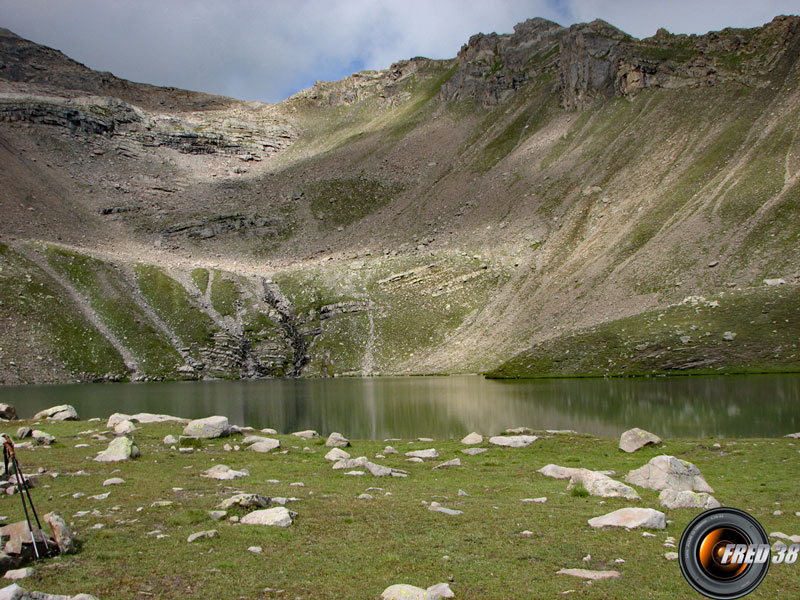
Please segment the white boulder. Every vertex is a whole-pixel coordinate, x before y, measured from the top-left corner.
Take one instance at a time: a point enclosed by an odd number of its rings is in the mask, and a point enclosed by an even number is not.
[[[666,517],[663,513],[654,509],[646,508],[622,508],[602,516],[596,517],[588,520],[589,525],[594,528],[615,527],[624,527],[630,529],[637,528],[662,529],[666,529]]]
[[[650,460],[646,465],[629,472],[625,479],[628,483],[655,490],[671,489],[681,491],[686,490],[704,492],[714,494],[714,490],[708,484],[697,467],[693,464],[670,455],[659,455]]]
[[[45,419],[56,421],[75,420],[79,420],[77,412],[71,405],[59,405],[38,412],[34,415],[33,420]]]
[[[648,445],[656,445],[662,442],[661,438],[654,434],[639,428],[634,428],[624,432],[620,438],[619,447],[623,452],[632,453]]]
[[[538,436],[526,435],[511,435],[507,436],[494,436],[489,438],[489,443],[497,446],[517,448],[526,447],[538,439]]]
[[[281,527],[288,527],[293,523],[293,518],[298,514],[281,506],[277,507],[254,511],[241,518],[240,523],[251,525],[259,525]]]

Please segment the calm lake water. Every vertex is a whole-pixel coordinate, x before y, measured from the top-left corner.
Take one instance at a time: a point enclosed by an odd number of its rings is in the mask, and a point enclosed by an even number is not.
[[[628,379],[585,379],[498,381],[475,376],[320,379],[109,384],[0,387],[0,401],[16,405],[21,418],[31,417],[36,411],[58,404],[73,404],[83,419],[108,416],[112,413],[154,412],[194,418],[218,414],[227,416],[231,423],[259,428],[272,427],[283,433],[312,428],[324,435],[336,430],[353,439],[432,437],[437,438],[460,437],[473,430],[486,434],[496,433],[510,427],[526,426],[535,429],[566,429],[612,437],[635,425],[667,437],[777,437],[800,430],[800,375],[742,376]]]

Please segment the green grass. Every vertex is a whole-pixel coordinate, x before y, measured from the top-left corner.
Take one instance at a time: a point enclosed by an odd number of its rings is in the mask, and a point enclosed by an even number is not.
[[[211,318],[194,305],[186,290],[176,281],[170,277],[160,268],[139,263],[135,266],[135,270],[139,286],[143,295],[156,312],[188,347],[201,347],[211,345],[213,334],[218,330]]]
[[[0,330],[0,339],[7,352],[14,352],[14,346],[18,343],[25,344],[17,350],[20,355],[30,354],[30,348],[40,344],[42,354],[50,353],[58,357],[74,377],[84,380],[94,380],[109,374],[121,377],[127,376],[127,369],[121,356],[113,346],[82,314],[59,286],[54,283],[40,268],[4,244],[0,243],[0,321],[4,323]],[[24,340],[16,340],[13,336],[16,329],[24,329]]]
[[[213,270],[214,277],[211,283],[210,299],[215,310],[222,316],[235,316],[241,301],[241,292],[234,281],[224,276],[221,271]]]
[[[191,271],[191,277],[194,284],[199,289],[201,293],[205,294],[209,281],[209,272],[207,269],[198,267]]]
[[[800,323],[797,318],[797,308],[800,304],[800,286],[787,286],[778,288],[763,288],[741,292],[729,291],[706,299],[719,302],[718,308],[703,302],[697,305],[682,304],[609,322],[541,343],[511,359],[490,373],[492,377],[585,376],[663,374],[687,374],[800,371]],[[733,341],[723,340],[726,330],[737,334]]]
[[[583,435],[552,435],[521,449],[490,448],[486,454],[471,457],[460,454],[461,443],[446,439],[429,444],[394,442],[397,449],[437,447],[441,459],[420,464],[406,463],[401,453],[375,462],[410,471],[407,479],[344,476],[324,460],[323,440],[305,441],[278,435],[288,455],[224,452],[223,443],[240,443],[241,437],[210,441],[191,454],[179,454],[160,443],[165,434],[179,435],[181,426],[165,424],[143,425],[134,435],[143,456],[127,463],[103,464],[87,460],[107,444],[78,433],[89,428],[85,422],[42,424],[59,441],[49,450],[19,450],[22,469],[61,473],[31,491],[40,513],[58,509],[75,530],[82,545],[78,554],[36,562],[36,574],[24,583],[25,588],[65,594],[90,593],[104,599],[123,600],[152,596],[167,600],[194,597],[230,597],[233,581],[237,598],[374,599],[389,585],[404,582],[424,587],[449,580],[457,598],[517,599],[559,597],[565,590],[578,589],[582,598],[648,597],[656,600],[694,597],[676,563],[664,560],[666,537],[678,538],[698,510],[664,510],[670,523],[652,539],[635,530],[592,530],[586,520],[625,506],[659,507],[656,492],[642,489],[640,502],[571,495],[565,481],[546,478],[534,472],[548,463],[563,464],[562,456],[579,457],[579,466],[625,473],[664,451],[697,464],[723,504],[747,509],[769,531],[795,533],[798,477],[797,442],[786,439],[668,439],[664,449],[646,448],[630,456],[617,450],[617,440]],[[277,529],[210,520],[204,515],[236,490],[301,499],[288,505],[299,514],[291,528]],[[754,597],[780,597],[795,584],[796,574],[792,566],[773,566]],[[561,568],[618,569],[622,578],[590,584],[554,573]],[[219,463],[250,471],[250,477],[221,483],[200,477],[199,472]],[[354,441],[351,455],[372,457],[386,445],[381,441]],[[12,523],[23,518],[21,504],[9,497],[4,512]],[[428,510],[426,504],[434,500],[464,513],[452,517]],[[218,537],[186,543],[190,533],[216,528]],[[433,471],[431,465],[459,456],[464,466]],[[127,483],[103,488],[103,480],[120,475]],[[519,499],[546,496],[545,504],[522,503]],[[91,500],[90,495],[111,492],[107,500]],[[154,501],[172,500],[172,506],[152,507]],[[373,500],[356,499],[370,487]],[[248,553],[248,546],[262,546],[263,554]],[[73,517],[79,511],[96,509],[99,513]],[[13,434],[19,423],[0,428]],[[303,488],[289,487],[296,480],[305,484]],[[90,443],[90,448],[74,448],[77,443]],[[82,469],[87,476],[68,476]],[[155,530],[168,537],[156,540]],[[785,513],[772,515],[777,506]]]
[[[312,212],[315,218],[319,220],[321,229],[330,229],[335,227],[348,225],[357,221],[390,202],[404,188],[400,185],[388,183],[362,176],[341,178],[317,181],[310,185],[306,190]]]
[[[135,356],[143,373],[152,376],[162,376],[174,374],[176,368],[182,364],[181,357],[165,337],[153,324],[141,308],[133,301],[131,291],[117,270],[108,263],[56,247],[48,247],[46,251],[48,262],[75,286],[76,290],[87,298],[92,308],[115,335]]]

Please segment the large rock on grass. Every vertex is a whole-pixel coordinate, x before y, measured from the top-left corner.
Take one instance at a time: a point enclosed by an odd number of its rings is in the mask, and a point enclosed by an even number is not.
[[[118,462],[136,458],[141,455],[137,446],[130,438],[123,436],[111,441],[106,450],[102,451],[94,460],[98,462]]]
[[[45,419],[56,421],[79,420],[78,412],[70,405],[59,405],[37,412],[33,418],[34,420]]]
[[[350,441],[341,434],[337,432],[332,432],[328,438],[325,443],[326,447],[337,448],[341,448],[346,447],[350,445]]]
[[[280,447],[281,445],[279,440],[270,438],[263,438],[263,440],[255,442],[248,447],[249,450],[256,452],[262,453],[266,453],[276,449]]]
[[[223,416],[213,416],[195,420],[189,422],[184,429],[183,435],[196,438],[212,439],[227,436],[230,432],[230,426],[227,418]]]
[[[235,470],[224,464],[219,464],[204,471],[201,475],[203,477],[220,480],[232,480],[238,478],[249,476],[249,472],[245,469],[239,471]]]
[[[615,527],[624,527],[630,529],[637,528],[662,529],[666,529],[666,517],[663,513],[654,509],[646,508],[622,508],[602,516],[596,517],[588,520],[589,525],[594,528]]]
[[[703,492],[714,494],[714,489],[709,486],[697,467],[693,464],[670,455],[661,455],[653,458],[645,465],[628,473],[625,479],[627,483],[658,491],[665,489],[671,489],[679,491],[685,490]]]
[[[619,497],[632,500],[640,499],[638,493],[631,487],[610,477],[604,473],[583,468],[575,468],[565,467],[549,464],[537,471],[546,476],[558,479],[570,479],[569,490],[579,483],[585,488],[590,495],[601,497]]]
[[[17,420],[18,418],[16,409],[14,406],[4,403],[0,403],[0,419],[9,420]]]
[[[440,583],[425,589],[407,584],[395,584],[385,589],[380,596],[381,600],[434,600],[455,598],[454,594],[447,583]]]
[[[615,579],[620,577],[620,573],[615,570],[606,570],[600,571],[581,569],[572,569],[562,568],[555,574],[567,575],[594,581],[606,579]]]
[[[55,542],[58,546],[62,554],[71,554],[77,552],[77,546],[75,536],[57,510],[47,513],[43,517],[44,522],[50,526]]]
[[[473,432],[461,439],[461,443],[466,445],[470,445],[479,444],[483,442],[483,435]]]
[[[538,439],[538,436],[528,435],[510,435],[506,436],[494,436],[489,438],[489,443],[498,446],[516,448],[526,447]]]
[[[340,460],[345,460],[350,458],[350,454],[347,452],[338,448],[332,448],[324,457],[325,459],[331,461],[336,462]]]
[[[695,492],[686,490],[680,491],[669,489],[664,489],[659,496],[659,503],[663,506],[670,509],[698,509],[707,510],[720,507],[722,504],[709,494],[704,492]]]
[[[257,510],[250,513],[241,518],[240,523],[251,525],[259,525],[281,527],[288,527],[293,523],[293,519],[298,514],[281,506],[272,508],[261,510]]]
[[[619,446],[620,450],[630,453],[634,452],[648,445],[656,445],[662,442],[661,438],[654,434],[639,428],[633,428],[623,433],[620,438]]]

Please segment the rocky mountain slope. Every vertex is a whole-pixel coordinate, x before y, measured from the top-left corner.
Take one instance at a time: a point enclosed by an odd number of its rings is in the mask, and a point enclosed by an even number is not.
[[[87,68],[61,54],[0,29],[0,381],[7,383],[177,378],[492,372],[500,376],[800,369],[797,310],[800,278],[800,17],[779,17],[760,28],[686,36],[660,32],[640,41],[601,21],[566,28],[542,19],[529,19],[510,34],[474,35],[453,60],[413,59],[312,87],[274,106],[129,82]]]

